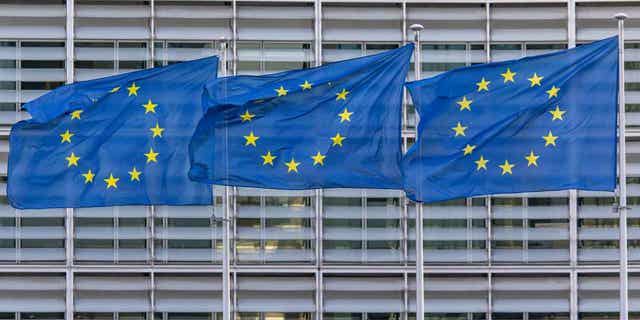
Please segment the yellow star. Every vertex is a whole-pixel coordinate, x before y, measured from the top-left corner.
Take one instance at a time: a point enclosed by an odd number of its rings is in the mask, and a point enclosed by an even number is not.
[[[132,170],[128,172],[130,176],[131,181],[140,181],[140,177],[141,173],[139,170],[138,172],[135,166],[134,166]]]
[[[153,134],[152,138],[158,137],[162,137],[162,133],[165,129],[160,127],[158,123],[156,123],[156,126],[152,128],[149,129]]]
[[[465,156],[471,154],[474,150],[476,147],[477,146],[473,145],[474,146],[467,144],[465,148],[463,150]]]
[[[545,147],[549,145],[557,146],[555,142],[558,137],[559,136],[553,136],[551,131],[549,131],[547,136],[545,136],[541,137],[545,140]]]
[[[277,92],[278,96],[286,96],[288,92],[288,90],[287,90],[282,86],[280,86],[280,88],[274,90]]]
[[[481,157],[476,161],[475,162],[477,165],[477,171],[481,170],[479,169],[483,169],[486,171],[487,169],[486,164],[490,161],[486,159],[481,155]]]
[[[151,147],[149,152],[144,154],[147,158],[146,164],[147,163],[152,162],[152,161],[157,163],[157,156],[160,154],[155,152],[154,151]]]
[[[90,183],[92,183],[95,176],[95,175],[90,169],[85,173],[81,175],[85,178],[85,184]]]
[[[514,80],[514,76],[518,73],[512,72],[511,72],[510,68],[507,68],[506,72],[501,74],[502,75],[504,79],[503,83],[509,82],[515,82]]]
[[[307,90],[312,88],[312,84],[305,80],[305,82],[299,86],[304,90]]]
[[[467,128],[466,126],[462,126],[460,122],[458,122],[456,127],[453,127],[450,129],[454,130],[455,134],[455,136],[465,136],[465,131]]]
[[[115,178],[111,173],[108,179],[103,179],[107,185],[106,188],[108,189],[114,187],[112,188],[117,189],[117,183],[120,179],[119,178]]]
[[[61,138],[61,143],[62,143],[66,142],[71,143],[71,137],[75,135],[71,133],[70,133],[68,129],[62,134],[60,134]]]
[[[467,100],[467,99],[465,95],[462,100],[457,102],[457,103],[460,107],[460,111],[466,109],[470,111],[471,109],[470,107],[473,100]]]
[[[554,84],[551,89],[546,91],[548,93],[548,97],[549,99],[553,97],[557,97],[560,90],[561,89],[557,87],[556,88]]]
[[[535,155],[533,151],[531,151],[529,155],[524,158],[528,161],[528,167],[532,165],[536,166],[537,168],[537,160],[539,157],[539,155]]]
[[[158,104],[154,104],[150,98],[147,103],[142,105],[145,109],[145,114],[150,113],[148,112],[156,113],[155,110],[155,109],[157,105]]]
[[[333,142],[332,146],[334,146],[339,145],[341,148],[342,146],[342,142],[347,138],[345,137],[340,135],[340,133],[337,133],[335,136],[330,138]]]
[[[313,164],[314,166],[318,164],[323,165],[324,165],[324,160],[326,157],[326,155],[322,155],[318,150],[317,154],[311,157],[314,161]]]
[[[245,146],[254,145],[252,146],[256,147],[256,141],[260,138],[259,136],[255,136],[253,132],[251,131],[249,135],[244,137],[246,141],[245,144]]]
[[[72,112],[71,113],[71,120],[77,119],[81,119],[81,116],[80,116],[83,111],[84,110],[76,110]]]
[[[507,161],[509,160],[505,160],[504,164],[498,166],[502,169],[502,175],[508,174],[512,174],[512,168],[515,167],[515,164],[511,164]]]
[[[251,121],[255,116],[255,114],[251,114],[247,109],[245,112],[245,113],[240,116],[242,120],[242,122]]]
[[[477,82],[476,85],[478,86],[478,90],[477,91],[479,92],[483,90],[488,91],[489,89],[489,87],[488,87],[491,82],[490,81],[486,81],[484,77],[483,77],[480,82]]]
[[[349,121],[350,123],[350,116],[354,113],[348,111],[346,107],[343,112],[339,114],[340,118],[341,118],[340,122]]]
[[[285,163],[285,164],[288,168],[287,172],[290,173],[291,171],[298,172],[297,168],[300,164],[300,162],[295,162],[294,158],[292,158],[290,162]]]
[[[336,101],[341,100],[346,100],[347,96],[350,92],[343,88],[341,92],[336,94]]]
[[[121,86],[119,86],[112,88],[110,91],[110,93],[114,93],[118,91],[119,91],[120,87]],[[134,94],[137,95],[137,92]],[[138,90],[136,89],[135,89],[136,91]]]
[[[77,157],[72,151],[71,155],[65,158],[68,162],[68,167],[74,166],[78,166],[78,161],[80,158],[81,157]]]
[[[128,96],[134,95],[136,96],[138,95],[137,91],[141,88],[138,86],[137,87],[134,81],[130,87],[127,87],[128,92]],[[118,89],[118,90],[113,91],[113,89],[112,88],[112,92],[115,92],[119,90],[119,86]]]
[[[548,112],[552,115],[552,121],[555,121],[556,119],[563,120],[563,114],[567,112],[559,109],[559,106],[556,106],[556,109]]]
[[[274,160],[278,157],[277,156],[273,156],[270,152],[269,150],[266,155],[261,155],[261,156],[263,160],[263,165],[269,164],[272,166],[274,165],[273,160]]]
[[[530,87],[539,86],[541,86],[541,80],[545,77],[541,76],[538,76],[537,73],[533,73],[535,74],[530,78],[527,79],[531,82],[531,83]]]

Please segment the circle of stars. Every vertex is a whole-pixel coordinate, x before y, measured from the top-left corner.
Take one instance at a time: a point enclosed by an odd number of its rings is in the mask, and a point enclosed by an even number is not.
[[[111,171],[108,175],[103,179],[106,190],[116,190],[121,179]],[[163,133],[165,129],[161,127],[156,118],[156,123],[154,127],[149,128],[151,135],[152,142],[157,138],[163,138]],[[67,162],[67,168],[78,167],[81,159],[81,157],[72,152],[65,158]],[[141,182],[142,176],[142,172],[134,165],[128,173],[130,182]],[[149,98],[146,103],[141,105],[144,110],[144,114],[156,114],[156,108],[159,106]],[[146,158],[146,164],[158,162],[159,153],[154,151],[153,147],[150,147],[149,151],[143,154]],[[84,184],[93,184],[96,174],[90,167],[87,171],[80,174],[84,180]],[[61,138],[60,144],[66,143],[71,144],[74,133],[68,129],[59,135]],[[141,87],[132,82],[127,88],[127,97],[137,96]],[[83,119],[82,114],[85,110],[80,109],[70,112],[70,117],[71,121],[75,120],[82,121]],[[120,85],[111,89],[109,93],[114,94],[120,91]]]
[[[472,129],[458,120],[455,125],[451,127],[453,138],[466,137],[467,131]],[[516,166],[515,162],[505,158],[503,162],[499,162],[497,166],[501,171],[501,175],[512,175]],[[540,156],[532,148],[529,153],[523,156],[527,163],[527,167],[537,167]],[[501,74],[503,79],[502,83],[506,85],[516,82],[516,76],[519,74],[508,68]],[[487,80],[484,76],[479,81],[475,83],[478,93],[489,92],[491,88],[492,81]],[[459,101],[456,101],[460,112],[467,111],[472,111],[472,106],[473,100],[471,100],[464,95]],[[555,109],[548,111],[551,115],[551,121],[563,121],[566,110],[561,110],[559,105],[555,105]],[[544,147],[555,147],[558,136],[555,136],[550,129],[545,136],[541,136],[544,142]],[[487,171],[490,160],[486,158],[482,154],[474,162],[476,166],[476,171]],[[530,88],[541,87],[544,76],[534,73],[527,79],[530,83]],[[472,155],[476,151],[477,145],[467,144],[461,150],[464,157]],[[553,85],[550,89],[545,91],[548,99],[558,98],[560,88]]]
[[[248,134],[243,136],[244,140],[244,146],[254,148],[258,147],[260,136],[256,134],[252,129]],[[299,167],[302,163],[302,160],[298,161],[292,156],[288,161],[286,159],[282,162],[286,168],[287,173],[298,173]],[[351,122],[351,116],[355,113],[347,108],[349,107],[345,107],[337,114],[339,123],[344,124]],[[268,166],[275,167],[275,162],[278,156],[268,151],[260,156],[263,166]],[[330,142],[332,147],[338,148],[342,147],[347,137],[338,132],[333,136],[329,137]],[[327,155],[318,151],[308,157],[313,161],[311,166],[324,166],[324,162]],[[345,87],[339,92],[335,93],[335,102],[347,101],[350,93]],[[238,116],[241,118],[241,123],[249,122],[253,121],[256,115],[251,113],[248,109]],[[288,95],[290,90],[281,85],[273,90],[278,97],[282,97]],[[298,85],[302,92],[312,90],[314,84],[310,83],[307,79],[304,82]]]

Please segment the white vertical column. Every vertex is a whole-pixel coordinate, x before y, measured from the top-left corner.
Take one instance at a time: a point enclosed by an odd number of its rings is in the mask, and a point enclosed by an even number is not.
[[[232,187],[226,186],[224,188],[224,216],[222,220],[223,233],[222,236],[223,247],[222,254],[222,282],[223,286],[222,291],[223,320],[231,320],[231,304],[230,271],[230,233],[231,213]],[[220,50],[221,76],[227,76],[227,39],[223,38],[220,41]]]
[[[422,203],[417,203],[416,206],[416,282],[416,320],[424,320],[424,269],[423,246],[423,207]],[[421,77],[421,56],[420,33],[424,28],[421,24],[414,24],[409,27],[414,33],[415,50],[414,51],[414,74],[415,80],[419,80]],[[419,122],[419,116],[417,113],[416,116],[417,122]]]
[[[74,23],[75,9],[74,0],[66,0],[66,37],[65,41],[66,53],[66,83],[72,83],[74,80],[74,66],[73,62],[74,52]]]
[[[490,62],[491,53],[490,51],[491,33],[491,29],[490,8],[490,4],[489,0],[485,1],[485,17],[486,15],[485,31],[486,35],[485,36],[485,42],[486,62]]]
[[[148,65],[149,68],[153,68],[155,64],[155,40],[156,36],[155,23],[155,0],[150,0],[150,16],[149,20],[150,36],[149,52],[150,62]]]
[[[314,9],[314,52],[315,66],[320,66],[322,63],[322,0],[315,0]]]
[[[66,270],[65,274],[66,278],[65,301],[66,307],[65,320],[73,320],[74,316],[74,276],[72,267],[73,263],[73,208],[66,208],[65,220],[65,246]],[[75,6],[75,0],[66,0],[66,36],[65,40],[66,56],[66,83],[72,83],[74,80],[74,28]]]
[[[578,245],[578,232],[577,228],[578,222],[577,216],[578,212],[578,191],[572,188],[569,192],[569,245],[570,285],[570,320],[578,320],[578,294],[577,290],[578,282],[577,266],[578,262],[578,255],[577,251]],[[567,34],[568,48],[574,48],[576,44],[576,32],[575,9],[576,9],[575,0],[567,0]]]
[[[575,0],[567,0],[567,14],[568,12],[567,29],[568,47],[571,48],[575,47],[576,43],[576,5]]]
[[[624,21],[628,16],[623,13],[619,13],[614,16],[618,21],[619,69],[618,82],[619,80],[618,99],[619,117],[618,130],[619,146],[618,150],[619,160],[619,205],[618,209],[619,215],[619,224],[620,272],[619,294],[620,304],[620,320],[628,320],[628,292],[627,229],[627,197],[626,174],[626,151],[625,128],[625,92],[624,85],[625,81],[624,76]]]
[[[232,31],[231,29],[232,37],[232,55],[233,59],[232,66],[232,74],[235,75],[237,74],[238,57],[237,46],[238,31],[237,30],[237,0],[232,0],[232,19],[231,23]]]
[[[322,189],[316,189],[314,194],[315,198],[314,204],[315,218],[315,247],[315,263],[316,267],[315,272],[315,320],[322,320],[323,306],[322,302],[323,296],[322,290],[323,286],[321,267],[322,265],[322,216],[323,218],[322,200],[323,194]],[[321,0],[315,0],[314,5],[314,65],[319,67],[322,63],[322,4]]]
[[[486,224],[486,243],[487,265],[491,268],[492,262],[492,233],[493,235],[492,226],[492,196],[486,196],[485,199],[486,211],[487,215],[485,220]],[[486,63],[490,63],[491,61],[491,4],[489,0],[485,1],[485,55]],[[487,306],[486,319],[491,320],[493,316],[492,305],[493,305],[492,290],[492,274],[490,271],[487,275],[488,290],[487,295]]]

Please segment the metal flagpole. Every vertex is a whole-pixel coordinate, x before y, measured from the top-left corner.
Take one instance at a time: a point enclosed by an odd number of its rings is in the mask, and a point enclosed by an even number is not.
[[[422,203],[417,203],[416,206],[416,316],[415,320],[424,320],[424,270],[423,247],[423,208]],[[414,74],[415,80],[419,80],[421,77],[421,57],[420,32],[425,28],[419,24],[413,24],[409,27],[414,33],[414,40],[415,44],[414,55]],[[419,115],[416,113],[416,123],[419,123]]]
[[[618,93],[619,122],[618,126],[619,132],[619,191],[619,205],[618,210],[619,214],[620,252],[619,262],[620,264],[620,283],[619,287],[620,311],[620,320],[628,320],[628,291],[627,226],[627,197],[626,174],[626,151],[625,128],[625,101],[624,78],[624,21],[628,16],[623,13],[619,13],[614,16],[618,23],[619,66],[618,75],[619,86]]]
[[[230,243],[229,236],[230,232],[231,200],[231,187],[225,185],[224,190],[224,216],[221,220],[223,229],[222,240],[223,244],[222,255],[222,291],[222,302],[223,320],[231,320],[231,304],[230,271]],[[220,42],[220,62],[222,65],[221,72],[221,76],[227,76],[227,39],[221,37]],[[212,185],[212,193],[214,188]]]

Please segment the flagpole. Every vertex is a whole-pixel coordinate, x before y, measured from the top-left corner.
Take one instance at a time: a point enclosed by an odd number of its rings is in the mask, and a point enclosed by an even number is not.
[[[423,247],[423,208],[422,203],[416,203],[416,284],[416,320],[424,320],[424,270]],[[414,40],[415,44],[414,55],[414,74],[415,80],[419,80],[421,77],[421,57],[420,32],[425,28],[419,24],[412,24],[410,28],[414,33]],[[419,116],[416,112],[416,125],[419,121]]]
[[[230,228],[231,206],[231,187],[225,185],[224,190],[224,199],[223,203],[224,207],[224,216],[222,220],[223,233],[222,236],[223,247],[222,252],[222,291],[222,306],[223,320],[231,320],[231,302],[230,279]],[[220,62],[222,65],[221,72],[221,76],[227,76],[227,39],[223,37],[220,40]],[[214,189],[212,185],[212,193]]]
[[[618,51],[619,55],[618,80],[619,87],[618,92],[619,124],[618,122],[619,154],[619,204],[618,209],[619,215],[620,251],[619,264],[620,262],[620,282],[619,286],[620,312],[620,320],[628,320],[628,272],[627,229],[627,196],[626,173],[626,151],[625,128],[625,110],[624,67],[624,21],[628,16],[623,13],[617,13],[614,17],[618,22],[618,43],[619,47]]]

